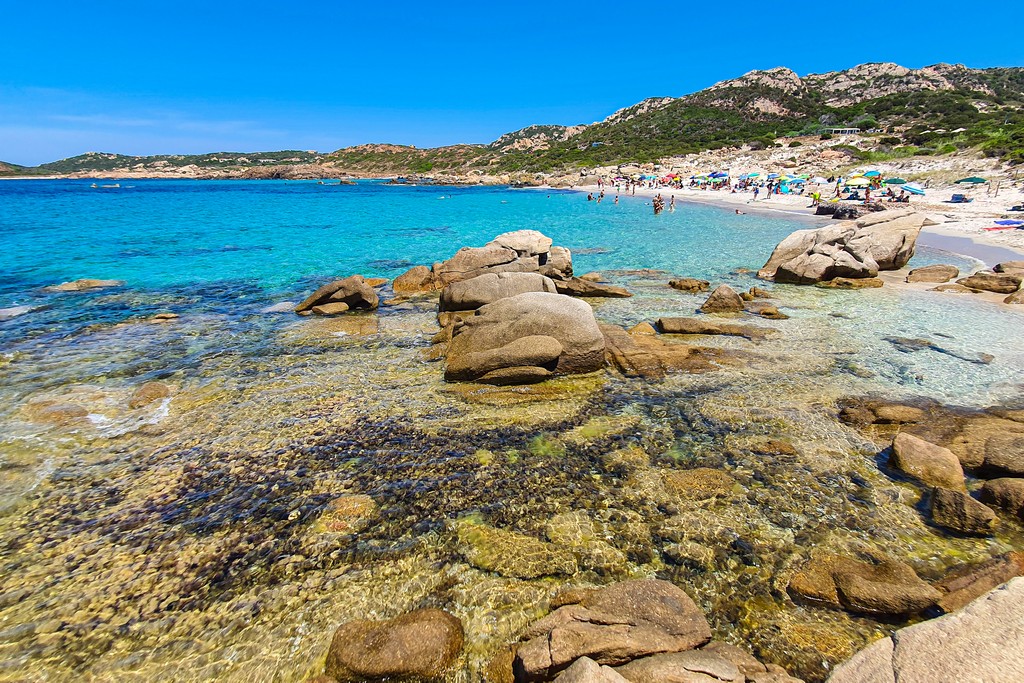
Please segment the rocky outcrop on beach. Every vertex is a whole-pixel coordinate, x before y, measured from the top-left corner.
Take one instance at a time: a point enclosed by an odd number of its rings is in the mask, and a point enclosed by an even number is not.
[[[567,296],[545,292],[529,292],[495,301],[479,308],[473,316],[455,321],[447,351],[445,379],[451,381],[472,381],[500,384],[516,384],[540,381],[555,375],[593,372],[604,366],[604,340],[591,308],[587,303]]]
[[[529,292],[540,292],[557,293],[554,282],[549,278],[538,273],[516,272],[484,273],[472,278],[451,283],[443,289],[439,298],[439,312],[455,312],[474,311],[485,305],[501,299]]]
[[[873,278],[881,271],[903,268],[913,255],[917,237],[922,226],[935,224],[923,214],[885,211],[850,224],[832,225],[820,229],[796,231],[779,243],[766,263],[758,273],[758,277],[782,283],[812,284],[837,278]]]
[[[715,288],[707,299],[700,307],[701,312],[706,313],[736,313],[741,312],[744,308],[744,303],[742,298],[730,286],[722,284]]]
[[[657,320],[656,327],[661,332],[667,334],[716,335],[739,336],[752,341],[764,340],[773,330],[756,326],[725,322],[701,317],[684,318],[678,317],[664,317]]]
[[[568,280],[572,278],[572,264],[570,251],[564,247],[552,246],[551,239],[534,230],[520,230],[499,235],[493,240],[482,247],[463,247],[450,259],[428,266],[416,266],[394,280],[393,286],[396,295],[401,296],[437,291],[454,282],[472,279],[480,275],[507,272],[539,273],[554,280]]]
[[[658,336],[657,330],[649,325],[627,332],[619,326],[602,324],[600,328],[605,338],[605,354],[609,367],[628,377],[642,377],[646,379],[660,379],[673,372],[702,372],[714,369],[727,359],[727,353],[718,349],[704,348],[666,341]]]
[[[351,310],[373,310],[377,308],[379,303],[379,298],[370,283],[360,275],[354,275],[343,279],[334,281],[319,288],[296,307],[295,312],[301,314],[311,311],[319,315],[336,315]]]
[[[420,609],[383,622],[363,620],[348,622],[336,630],[328,652],[325,667],[325,677],[340,682],[378,680],[405,680],[434,681],[441,680],[444,673],[455,661],[463,646],[464,633],[461,621],[447,612],[437,609]]]
[[[1019,275],[979,271],[968,277],[957,280],[957,284],[967,287],[973,290],[986,291],[1002,294],[1011,294],[1019,290],[1023,278]]]
[[[909,272],[906,279],[907,283],[919,282],[936,283],[940,284],[948,282],[959,275],[959,269],[951,265],[936,264],[914,269]]]
[[[837,668],[829,678],[827,683],[893,683],[900,681],[982,681],[994,683],[1010,683],[1024,679],[1024,610],[1019,609],[1024,597],[1024,579],[1017,578],[981,597],[955,613],[898,630],[892,635],[877,641]]]

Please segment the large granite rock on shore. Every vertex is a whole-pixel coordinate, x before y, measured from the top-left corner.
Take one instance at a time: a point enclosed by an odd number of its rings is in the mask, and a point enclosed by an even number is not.
[[[517,681],[546,681],[579,658],[588,657],[599,664],[619,665],[647,655],[686,651],[707,643],[711,637],[710,626],[701,611],[689,596],[675,585],[663,580],[646,579],[621,582],[598,590],[579,591],[550,614],[528,627],[524,635],[525,642],[517,648],[514,666]]]
[[[416,266],[394,280],[393,287],[396,295],[403,296],[440,290],[451,283],[470,279],[488,273],[513,272],[526,272],[537,273],[558,280],[568,280],[573,277],[570,251],[564,247],[552,246],[551,239],[534,230],[520,230],[499,235],[493,240],[482,247],[462,247],[451,259],[435,263],[432,267]]]
[[[935,486],[958,490],[964,490],[964,473],[960,462],[956,455],[948,449],[931,443],[909,433],[901,432],[892,441],[892,453],[889,460],[889,465],[930,486]]]
[[[811,284],[840,277],[853,278],[874,278],[879,271],[901,269],[913,256],[917,237],[922,226],[935,224],[922,214],[902,212],[880,212],[851,224],[832,225],[818,229],[797,231],[781,241],[757,276],[782,283]]]
[[[604,365],[605,342],[591,308],[587,303],[567,296],[545,292],[530,292],[498,300],[479,308],[474,316],[456,322],[448,348],[445,379],[451,381],[474,381],[499,384],[518,384],[539,381],[554,375],[584,373],[600,370]]]
[[[326,658],[325,674],[340,682],[376,680],[414,680],[425,681],[440,680],[445,670],[453,664],[462,648],[464,636],[462,624],[457,618],[439,609],[420,609],[385,622],[358,620],[341,625],[335,633]]]
[[[906,282],[911,283],[915,282],[936,283],[942,284],[948,282],[959,275],[959,270],[956,266],[941,264],[934,264],[911,270],[906,278]]]
[[[838,667],[828,679],[828,683],[891,683],[915,681],[935,683],[959,683],[969,681],[989,683],[1015,683],[1024,680],[1024,611],[1020,608],[1024,600],[1024,578],[1017,578],[973,602],[958,612],[898,630],[891,636],[875,642]]]
[[[439,301],[439,311],[469,311],[478,309],[482,306],[501,299],[529,292],[542,292],[557,293],[554,282],[549,278],[538,273],[514,272],[502,272],[498,273],[486,273],[472,278],[451,283],[442,290]]]

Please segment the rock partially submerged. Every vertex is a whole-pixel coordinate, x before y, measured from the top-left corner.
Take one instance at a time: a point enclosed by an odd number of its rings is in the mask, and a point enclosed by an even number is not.
[[[913,256],[917,237],[922,226],[935,224],[922,214],[910,213],[881,212],[851,224],[831,225],[820,229],[795,231],[777,246],[766,264],[758,273],[759,277],[782,283],[811,284],[841,277],[852,278],[873,278],[879,271],[901,269]]]
[[[87,279],[78,279],[80,280],[66,282],[56,285],[49,286],[43,289],[52,292],[77,292],[103,288],[117,287],[125,285],[125,281],[121,280]]]
[[[964,474],[960,461],[952,451],[905,432],[901,432],[894,439],[891,446],[892,450],[889,465],[922,482],[927,485],[957,490],[964,490]]]
[[[709,281],[686,277],[674,279],[669,281],[669,286],[677,290],[692,293],[698,293],[708,291],[710,287]]]
[[[319,288],[302,302],[294,309],[296,313],[312,311],[322,315],[333,315],[351,310],[371,310],[376,309],[379,303],[379,298],[373,287],[360,275],[354,275],[346,278],[334,281]]]
[[[660,379],[673,372],[701,372],[713,369],[723,360],[725,353],[719,350],[703,348],[684,344],[668,342],[658,338],[655,329],[627,332],[618,326],[610,325],[599,325],[605,339],[605,353],[608,364],[626,376],[650,379]]]
[[[730,287],[724,284],[717,287],[709,296],[700,308],[701,312],[706,313],[737,313],[743,311],[744,307],[744,300]]]
[[[461,621],[444,611],[437,609],[420,609],[387,621],[379,622],[363,620],[349,622],[339,627],[333,637],[326,660],[325,674],[339,682],[375,680],[440,680],[445,670],[454,663],[462,648],[464,636]]]
[[[514,384],[538,381],[554,375],[585,373],[600,370],[604,365],[605,343],[591,308],[586,302],[566,296],[544,292],[530,292],[499,300],[481,307],[474,316],[459,321],[454,326],[452,340],[448,347],[445,379],[451,381],[476,381],[485,383]]]
[[[1012,294],[1020,289],[1022,279],[1021,275],[978,272],[968,277],[959,279],[956,283],[974,290],[987,291],[1002,294]]]
[[[618,665],[646,655],[690,650],[710,641],[711,630],[703,614],[690,597],[680,589],[667,581],[647,579],[622,582],[602,589],[582,592],[547,616],[528,627],[524,635],[526,641],[519,646],[514,663],[517,680],[536,681],[548,679],[581,657],[588,657],[599,664]]]
[[[451,283],[442,290],[439,300],[439,311],[472,311],[497,300],[529,292],[543,292],[556,293],[555,284],[551,279],[538,273],[501,272],[499,273],[486,273],[472,278]]]
[[[702,318],[666,318],[657,319],[656,327],[660,332],[668,334],[719,335],[740,336],[753,341],[761,340],[774,330],[750,325],[745,325]]]

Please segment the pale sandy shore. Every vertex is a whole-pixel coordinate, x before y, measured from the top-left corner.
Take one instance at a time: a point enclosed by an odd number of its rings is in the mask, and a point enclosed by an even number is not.
[[[1006,218],[1024,220],[1024,212],[1009,211],[1010,207],[1024,203],[1024,191],[1019,187],[1002,188],[998,197],[991,197],[983,190],[972,193],[954,185],[928,189],[926,197],[914,196],[908,207],[925,213],[938,225],[925,227],[919,240],[922,245],[977,259],[989,266],[1004,260],[1024,260],[1024,231],[1015,229],[988,231],[984,228],[995,227],[995,221]],[[667,203],[673,195],[678,202],[700,202],[748,212],[770,212],[784,214],[789,218],[801,218],[823,225],[828,217],[815,215],[808,195],[774,195],[766,200],[763,189],[758,200],[754,201],[752,191],[734,192],[724,190],[709,190],[660,188],[652,189],[637,187],[635,197],[651,198],[660,193]],[[974,199],[971,203],[955,204],[948,202],[953,193],[969,194]],[[575,186],[574,190],[597,195],[599,188],[595,186]],[[614,201],[615,188],[605,186],[605,201]],[[831,186],[819,186],[824,200],[831,192]],[[909,208],[904,204],[893,204],[894,208]],[[627,196],[624,190],[620,196]],[[855,202],[842,202],[851,205]]]

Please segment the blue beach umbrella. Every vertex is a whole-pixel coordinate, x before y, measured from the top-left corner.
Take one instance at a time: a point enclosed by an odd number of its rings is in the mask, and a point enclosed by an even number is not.
[[[768,174],[767,178],[770,179],[775,179],[780,177],[779,174],[773,173],[769,174]]]
[[[871,178],[880,176],[882,174],[878,171],[874,170],[870,170],[863,174],[865,178],[866,177],[867,177]]]
[[[1024,226],[1024,220],[1008,219],[1004,220],[995,220],[994,223],[1001,226]]]
[[[723,172],[715,172],[710,174],[709,178],[724,178],[728,177],[728,174]]]
[[[915,183],[905,183],[902,187],[902,189],[913,194],[918,195],[925,195],[925,190],[919,185]]]

